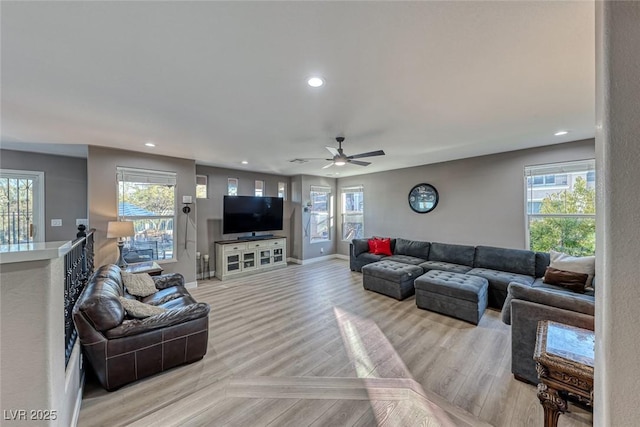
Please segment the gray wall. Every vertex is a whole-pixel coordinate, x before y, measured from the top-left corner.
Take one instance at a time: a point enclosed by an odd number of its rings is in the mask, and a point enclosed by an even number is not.
[[[45,182],[45,241],[74,240],[77,232],[76,219],[87,218],[87,159],[81,158],[53,155],[9,150],[0,150],[0,168],[21,170],[38,171],[44,172]],[[51,227],[51,219],[62,219],[62,227]]]
[[[101,147],[89,146],[87,163],[89,172],[88,179],[89,201],[89,225],[96,229],[95,240],[95,265],[115,262],[117,258],[117,250],[116,239],[106,239],[107,222],[117,220],[117,193],[116,170],[117,166],[172,172],[177,172],[177,222],[174,226],[174,235],[177,251],[177,261],[161,263],[166,272],[178,272],[184,275],[187,283],[196,281],[196,229],[197,207],[194,203],[190,215],[182,213],[182,197],[186,195],[195,198],[195,161]],[[187,249],[185,249],[185,232],[187,232]]]
[[[489,245],[513,248],[525,248],[524,166],[593,158],[595,154],[595,141],[591,139],[550,146],[471,158],[359,176],[338,179],[338,193],[343,186],[364,185],[365,225],[365,236],[375,235],[401,237],[420,240],[477,245]],[[431,184],[439,191],[439,202],[435,210],[426,214],[415,213],[408,206],[408,193],[413,186],[424,182]],[[348,255],[349,243],[341,240],[341,224],[337,221],[338,253]]]
[[[197,175],[206,175],[208,179],[208,199],[197,199],[198,216],[197,225],[198,234],[197,251],[210,256],[210,269],[214,271],[215,250],[215,241],[235,239],[244,234],[222,234],[223,202],[223,196],[227,194],[228,178],[238,178],[238,195],[251,196],[255,195],[255,180],[263,180],[265,184],[264,196],[276,197],[278,193],[278,182],[285,182],[287,186],[287,199],[284,204],[284,210],[283,231],[274,230],[273,234],[286,237],[288,256],[290,256],[292,249],[292,244],[295,234],[291,227],[291,219],[294,210],[293,205],[290,201],[291,189],[290,177],[247,171],[197,165],[196,170]]]

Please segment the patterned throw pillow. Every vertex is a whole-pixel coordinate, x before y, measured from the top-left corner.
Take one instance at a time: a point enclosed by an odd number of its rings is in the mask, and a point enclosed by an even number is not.
[[[164,313],[167,310],[164,308],[155,306],[143,303],[139,301],[133,299],[129,299],[122,297],[118,297],[128,315],[132,317],[139,318],[144,318],[149,317],[155,315]]]
[[[124,285],[129,293],[129,294],[140,297],[146,297],[156,292],[155,283],[150,275],[146,273],[140,273],[136,274],[125,272],[121,272]]]

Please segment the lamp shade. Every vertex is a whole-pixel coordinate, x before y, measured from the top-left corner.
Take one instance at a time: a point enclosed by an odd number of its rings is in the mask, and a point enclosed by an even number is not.
[[[119,238],[126,237],[134,235],[134,227],[132,221],[109,221],[107,229],[107,238]]]

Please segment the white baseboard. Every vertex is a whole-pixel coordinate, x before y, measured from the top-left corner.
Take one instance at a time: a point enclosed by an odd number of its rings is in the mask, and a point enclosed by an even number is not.
[[[185,288],[187,289],[190,289],[197,288],[197,281],[193,281],[195,282],[189,282],[185,284]]]
[[[306,265],[318,262],[326,261],[332,259],[340,259],[349,260],[348,256],[340,254],[333,254],[329,255],[318,257],[302,260],[295,258],[287,258],[287,262],[290,262],[301,265]]]

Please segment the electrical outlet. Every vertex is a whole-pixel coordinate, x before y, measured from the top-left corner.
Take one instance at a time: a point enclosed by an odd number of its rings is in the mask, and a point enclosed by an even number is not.
[[[76,226],[78,226],[82,224],[86,226],[88,226],[88,219],[84,218],[85,219],[76,219]]]
[[[320,253],[323,254],[324,252],[324,248],[320,248]]]
[[[51,219],[51,226],[54,227],[58,227],[62,226],[62,219]]]

